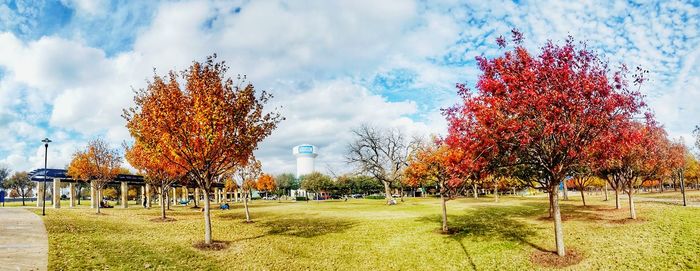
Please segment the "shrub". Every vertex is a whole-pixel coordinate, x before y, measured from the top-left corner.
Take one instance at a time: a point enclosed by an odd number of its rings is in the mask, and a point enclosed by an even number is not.
[[[294,199],[297,201],[306,201],[307,199],[306,197],[298,196]]]
[[[381,195],[368,195],[370,196],[366,196],[363,198],[368,199],[385,199],[385,197]]]

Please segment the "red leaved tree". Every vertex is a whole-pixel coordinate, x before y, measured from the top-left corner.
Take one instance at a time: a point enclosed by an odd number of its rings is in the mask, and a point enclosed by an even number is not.
[[[615,127],[609,137],[600,141],[597,158],[599,159],[597,167],[600,175],[607,179],[616,192],[616,208],[620,208],[618,196],[621,189],[628,195],[630,218],[636,219],[636,213],[633,196],[636,190],[644,183],[658,180],[670,175],[672,162],[669,158],[671,145],[664,130],[654,122],[652,116],[647,113],[647,122],[630,120]]]
[[[462,102],[446,111],[451,136],[469,143],[462,146],[470,153],[488,149],[491,167],[520,167],[529,170],[537,181],[549,192],[551,209],[553,213],[557,253],[561,256],[565,255],[562,223],[558,201],[557,188],[566,177],[572,175],[592,150],[595,141],[609,133],[615,123],[631,118],[643,105],[640,94],[627,86],[625,68],[617,72],[611,78],[607,63],[583,45],[578,47],[571,37],[561,46],[548,41],[537,55],[533,55],[521,44],[522,36],[517,30],[513,30],[514,49],[492,59],[478,56],[477,61],[482,72],[476,85],[476,94],[464,84],[457,85]],[[503,48],[506,42],[501,38],[498,42]]]

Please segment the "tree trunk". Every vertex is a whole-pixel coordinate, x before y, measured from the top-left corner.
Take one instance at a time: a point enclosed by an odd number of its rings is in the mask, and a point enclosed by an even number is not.
[[[81,195],[82,185],[79,185],[78,188],[78,196],[77,194],[78,202],[78,206],[82,205],[81,204]]]
[[[619,195],[619,189],[617,188],[614,189],[615,193],[615,205],[616,205],[615,209],[621,209]]]
[[[673,182],[673,186],[674,192],[677,192],[678,190],[677,184],[677,180],[674,179]]]
[[[608,184],[606,181],[604,184],[604,193],[605,197],[604,201],[608,201],[609,200],[608,193]]]
[[[102,200],[101,193],[101,189],[97,189],[97,201],[95,202],[96,208],[96,213],[99,214],[100,214]]]
[[[568,189],[566,181],[564,181],[563,184],[563,198],[566,202],[567,201],[569,200],[568,195]]]
[[[582,199],[583,206],[586,206],[585,195],[583,194],[585,194],[583,190],[583,188],[581,188],[580,191]]]
[[[26,193],[22,192],[22,206],[26,206],[25,203],[25,194]],[[684,200],[685,198],[685,193],[684,195]],[[4,200],[3,202],[3,207],[4,205]]]
[[[630,191],[627,193],[628,195],[629,204],[630,216],[631,219],[636,219],[636,213],[633,198],[633,191],[631,188]]]
[[[205,230],[205,244],[212,244],[212,236],[211,219],[209,202],[209,198],[205,196],[204,205],[204,210]]]
[[[499,201],[498,188],[497,184],[494,185],[494,190],[495,202],[498,202]]]
[[[473,194],[474,199],[478,199],[478,195],[477,186],[476,184],[471,185],[473,186],[473,190],[474,196]]]
[[[680,186],[682,195],[683,202],[683,206],[687,206],[686,195],[684,179],[683,172],[679,173]]]
[[[444,233],[448,233],[447,216],[446,205],[446,201],[447,201],[443,194],[445,193],[441,193],[440,197],[441,197],[442,218],[442,232]]]
[[[248,195],[247,192],[243,199],[245,209],[246,221],[246,222],[250,223],[251,222],[250,217],[248,205]]]
[[[163,193],[164,191],[165,190],[163,186],[161,186],[161,192],[159,196],[159,201],[161,202],[160,207],[161,205],[161,217],[164,221],[166,218],[166,207],[164,203],[163,205],[164,195]]]
[[[171,194],[169,186],[168,188],[167,186],[164,190],[168,191],[165,194],[166,198],[167,206],[166,205],[167,210],[170,210],[171,199],[170,196]]]
[[[548,218],[552,218],[553,216],[553,200],[554,196],[552,191],[549,191],[548,193],[549,205],[548,214]]]
[[[558,199],[558,194],[554,190],[552,194],[552,208],[554,215],[555,237],[557,250],[557,254],[562,257],[566,255],[565,250],[563,235],[563,228]]]
[[[385,193],[385,198],[387,202],[387,204],[389,204],[392,198],[390,188],[389,183],[385,181],[383,181]]]

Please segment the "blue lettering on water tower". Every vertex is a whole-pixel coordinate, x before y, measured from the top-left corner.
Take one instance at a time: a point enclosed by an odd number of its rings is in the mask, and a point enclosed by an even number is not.
[[[312,154],[313,152],[313,146],[309,146],[307,145],[305,146],[299,146],[298,148],[298,152],[301,154]]]

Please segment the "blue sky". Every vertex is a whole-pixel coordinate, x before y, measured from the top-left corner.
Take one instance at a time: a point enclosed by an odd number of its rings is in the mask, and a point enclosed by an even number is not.
[[[257,87],[271,91],[275,96],[272,106],[279,106],[286,119],[256,153],[267,171],[276,173],[295,170],[290,147],[305,142],[321,147],[316,169],[339,171],[351,169],[342,161],[345,147],[350,138],[349,130],[363,123],[396,127],[410,134],[425,135],[445,132],[445,123],[438,110],[456,102],[454,83],[463,82],[473,85],[478,75],[474,60],[475,55],[495,56],[499,53],[494,40],[516,26],[525,34],[525,45],[534,51],[547,40],[562,41],[569,35],[584,41],[615,65],[622,62],[631,67],[639,65],[650,71],[651,82],[642,89],[651,108],[673,137],[683,136],[689,143],[693,126],[700,123],[700,59],[700,7],[700,3],[675,1],[645,2],[603,1],[587,3],[571,1],[359,1],[274,1],[186,2],[70,0],[56,1],[0,1],[0,138],[0,163],[14,170],[27,170],[42,166],[43,152],[40,140],[48,136],[55,141],[50,147],[49,166],[64,167],[75,150],[96,136],[104,137],[116,147],[129,138],[120,110],[131,105],[132,88],[142,88],[155,67],[160,74],[172,69],[183,69],[194,60],[201,60],[215,52],[231,66],[230,75],[245,74]]]

